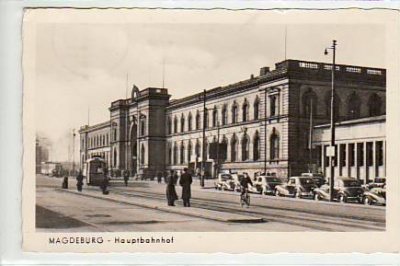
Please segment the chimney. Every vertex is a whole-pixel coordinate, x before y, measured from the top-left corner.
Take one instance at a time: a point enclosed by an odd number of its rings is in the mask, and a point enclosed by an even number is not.
[[[270,68],[268,67],[264,67],[260,68],[260,76],[262,76],[266,74],[270,71]]]

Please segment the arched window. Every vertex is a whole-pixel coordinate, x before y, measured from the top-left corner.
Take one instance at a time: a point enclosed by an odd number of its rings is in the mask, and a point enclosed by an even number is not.
[[[231,161],[236,161],[237,159],[237,141],[235,133],[232,137],[231,142]]]
[[[205,141],[205,147],[204,147],[205,149],[204,153],[205,151],[205,158],[208,159],[209,157],[209,143],[207,139]]]
[[[247,161],[249,158],[249,139],[247,135],[244,135],[241,141],[242,158],[242,161]]]
[[[196,130],[199,130],[200,128],[200,116],[199,112],[197,112],[196,117],[196,122],[195,120],[196,124]]]
[[[258,120],[259,118],[259,112],[260,102],[258,96],[257,96],[254,102],[254,120]]]
[[[201,147],[200,142],[198,139],[196,142],[195,150],[196,160],[201,156]]]
[[[174,133],[177,133],[178,131],[178,120],[176,116],[174,118]]]
[[[178,159],[177,154],[178,156],[178,150],[177,145],[178,144],[174,143],[173,152],[173,164],[177,164],[178,163]]]
[[[317,107],[317,96],[313,90],[311,89],[308,90],[308,91],[304,93],[302,98],[303,110],[303,114],[304,116],[309,117],[311,114],[311,109],[314,116],[316,115]]]
[[[192,151],[192,143],[190,139],[188,143],[187,156],[187,160],[190,164],[191,161]]]
[[[373,93],[370,97],[368,103],[369,116],[376,116],[381,115],[383,114],[382,109],[382,101],[380,97],[375,93]]]
[[[185,128],[185,118],[183,114],[182,113],[181,120],[181,132],[184,132]]]
[[[324,101],[325,103],[325,113],[327,118],[330,118],[331,114],[331,92],[329,91],[327,92],[326,92]],[[339,96],[335,93],[334,99],[335,101],[335,111],[334,109],[335,115],[335,120],[338,121],[340,117],[341,100]]]
[[[209,120],[208,109],[205,109],[204,112],[204,122],[203,120],[204,124],[204,128],[208,128],[209,126]]]
[[[260,139],[258,131],[256,131],[253,141],[253,160],[256,161],[260,159]]]
[[[218,112],[216,107],[214,107],[212,115],[212,125],[213,127],[217,127],[218,125]]]
[[[273,160],[278,160],[279,158],[279,136],[276,131],[274,127],[271,135],[270,138],[270,159]]]
[[[172,134],[172,121],[171,117],[168,117],[167,128],[168,132],[167,130],[168,134]]]
[[[146,118],[142,117],[140,120],[140,132],[141,136],[145,135],[146,131]]]
[[[228,106],[224,105],[222,111],[222,125],[227,125],[228,121],[228,114],[227,107]]]
[[[348,110],[347,114],[349,119],[355,119],[360,117],[361,116],[360,111],[361,101],[358,95],[354,92],[353,92],[349,98],[347,103],[348,107],[347,110]]]
[[[141,154],[140,154],[141,156],[140,161],[142,165],[145,164],[145,158],[146,154],[144,153],[146,153],[144,144],[142,144],[141,147]]]
[[[188,120],[188,131],[192,131],[192,115],[193,114],[189,113]]]
[[[227,158],[227,154],[228,140],[225,136],[223,136],[222,143],[221,148],[224,150],[220,151],[220,153],[222,158],[220,158],[221,160],[225,162]]]
[[[272,117],[278,115],[277,109],[278,105],[277,100],[278,102],[278,97],[275,95],[273,95],[269,97],[270,99],[270,116]]]
[[[245,122],[249,120],[249,105],[246,99],[245,100],[242,106],[242,116],[243,122]]]
[[[168,164],[172,164],[172,147],[170,142],[168,145]]]
[[[236,103],[234,103],[232,107],[232,123],[237,123],[238,121],[238,108]]]
[[[183,142],[181,143],[180,156],[180,164],[184,164],[185,162],[185,146]]]
[[[116,167],[117,165],[117,152],[115,148],[114,147],[113,156],[113,160],[114,158],[113,162],[113,166]]]

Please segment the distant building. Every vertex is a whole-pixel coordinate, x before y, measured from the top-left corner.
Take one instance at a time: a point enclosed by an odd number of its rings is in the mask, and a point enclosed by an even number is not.
[[[165,171],[170,169],[181,170],[186,167],[198,170],[205,159],[206,174],[212,175],[221,170],[247,172],[251,175],[257,172],[266,172],[273,173],[282,178],[311,170],[325,172],[325,168],[321,165],[319,148],[326,140],[321,132],[324,128],[315,128],[318,138],[312,134],[314,126],[328,124],[330,119],[331,76],[332,64],[291,60],[287,60],[276,64],[275,69],[271,70],[267,67],[261,68],[260,75],[231,85],[215,88],[180,99],[171,101],[167,89],[149,88],[139,91],[135,86],[130,98],[112,102],[110,109],[110,121],[92,126],[84,126],[80,129],[81,143],[81,163],[95,155],[103,155],[111,169],[128,169],[134,175],[155,176],[158,171]],[[386,71],[382,69],[343,65],[336,65],[336,120],[340,122],[384,115],[386,111]],[[361,171],[357,177],[362,179],[365,174]],[[218,150],[218,165],[215,153],[215,146]],[[385,172],[376,172],[382,176]],[[213,145],[218,142],[224,145]]]
[[[43,146],[37,138],[36,142],[35,151],[36,158],[36,173],[41,173],[41,170],[42,162],[47,162],[49,159],[49,149],[48,151],[47,147]]]

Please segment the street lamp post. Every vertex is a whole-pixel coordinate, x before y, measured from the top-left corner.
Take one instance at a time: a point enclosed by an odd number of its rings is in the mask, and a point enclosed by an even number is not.
[[[72,130],[73,134],[73,140],[72,155],[72,174],[75,175],[75,138],[76,134],[75,133],[75,129]]]
[[[205,165],[207,157],[206,156],[206,148],[205,144],[206,138],[205,134],[206,130],[206,90],[204,90],[203,95],[203,122],[202,141],[202,170],[200,183],[201,187],[204,187],[205,172],[206,168]]]
[[[328,154],[330,157],[330,201],[333,201],[334,178],[334,163],[336,154],[335,153],[335,73],[336,65],[335,61],[336,53],[336,49],[337,41],[333,40],[332,46],[328,48],[325,49],[325,55],[329,54],[328,53],[328,49],[331,49],[333,53],[332,59],[333,63],[332,62],[331,81],[331,115],[330,119],[331,135],[331,141],[329,149],[330,149]]]

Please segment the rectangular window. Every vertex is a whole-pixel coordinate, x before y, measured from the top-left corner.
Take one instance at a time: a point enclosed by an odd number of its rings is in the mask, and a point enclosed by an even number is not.
[[[371,142],[367,142],[366,146],[368,147],[366,147],[367,153],[367,166],[372,166],[373,164],[373,143]]]
[[[354,166],[355,164],[355,144],[351,143],[353,144],[349,144],[349,166]]]
[[[383,152],[383,141],[377,141],[376,144],[376,162],[378,166],[382,166],[383,164],[384,155]]]
[[[364,166],[364,143],[357,143],[357,165],[360,166]]]
[[[325,155],[324,162],[326,168],[327,166],[328,168],[329,164],[330,157],[327,156],[328,147],[330,146],[326,145],[324,147]]]
[[[343,166],[341,167],[346,166],[346,145],[344,144],[340,144],[340,165]]]

